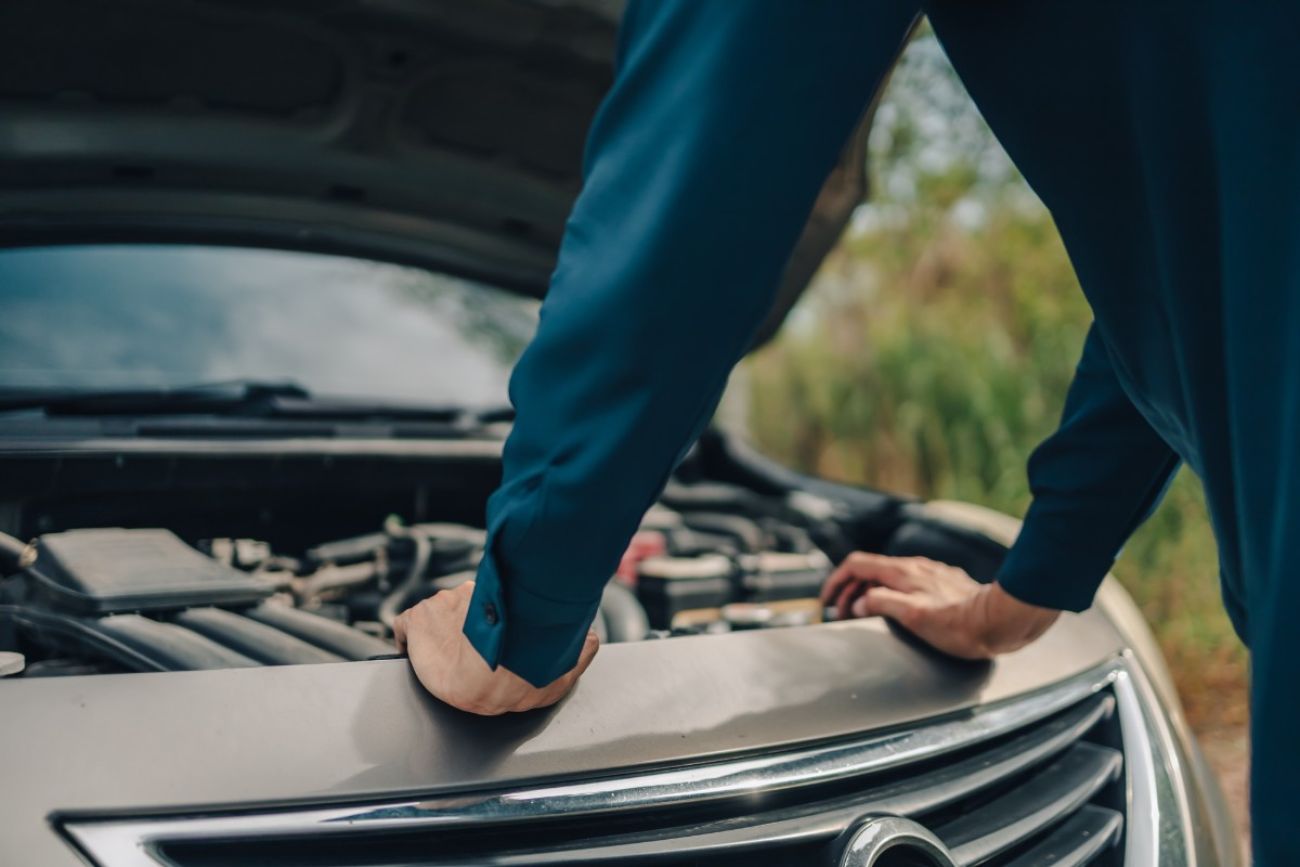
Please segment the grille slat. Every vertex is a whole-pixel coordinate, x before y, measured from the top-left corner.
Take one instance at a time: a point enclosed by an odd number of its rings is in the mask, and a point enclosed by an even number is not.
[[[948,845],[960,866],[980,864],[1075,813],[1106,785],[1118,777],[1122,764],[1122,754],[1117,750],[1081,741],[1026,781],[994,800],[935,830],[936,835]]]
[[[1123,817],[1116,811],[1091,805],[1086,805],[1031,849],[1007,863],[1006,867],[1083,867],[1092,863],[1118,840],[1123,826]]]

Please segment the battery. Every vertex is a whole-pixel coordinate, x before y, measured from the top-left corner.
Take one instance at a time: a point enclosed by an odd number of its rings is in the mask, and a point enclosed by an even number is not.
[[[730,559],[721,555],[704,555],[696,557],[677,557],[661,556],[645,558],[638,565],[637,595],[649,618],[651,626],[656,629],[671,629],[674,616],[679,612],[693,609],[718,608],[732,600],[735,593],[735,567]]]
[[[742,585],[746,593],[746,600],[755,602],[817,597],[832,568],[830,560],[820,550],[806,553],[766,552],[741,558],[742,576]]]

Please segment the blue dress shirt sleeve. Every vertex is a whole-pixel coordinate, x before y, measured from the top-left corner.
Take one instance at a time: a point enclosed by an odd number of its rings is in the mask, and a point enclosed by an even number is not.
[[[1121,387],[1102,337],[1095,325],[1089,331],[1058,430],[1036,449],[1029,462],[1029,478],[1033,499],[1020,534],[999,571],[998,581],[1007,591],[1023,601],[1050,608],[1080,611],[1090,606],[1097,589],[1127,539],[1158,504],[1180,462],[1175,452],[1151,427]]]
[[[633,0],[624,16],[615,81],[589,133],[583,190],[571,215],[536,335],[510,380],[517,421],[505,447],[502,485],[488,503],[488,551],[480,567],[464,633],[489,664],[503,666],[539,686],[572,668],[602,591],[631,535],[683,453],[709,420],[726,380],[770,306],[786,262],[827,176],[894,58],[916,14],[915,3],[892,0]]]

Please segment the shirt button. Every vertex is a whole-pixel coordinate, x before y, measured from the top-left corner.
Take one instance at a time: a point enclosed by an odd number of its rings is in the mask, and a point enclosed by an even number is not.
[[[499,613],[495,604],[491,602],[487,602],[484,606],[483,613],[484,619],[489,626],[495,626],[499,620]]]

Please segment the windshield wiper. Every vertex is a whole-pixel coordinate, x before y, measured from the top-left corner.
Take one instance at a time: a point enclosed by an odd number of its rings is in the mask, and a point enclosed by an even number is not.
[[[317,397],[293,381],[240,380],[154,388],[100,390],[88,389],[0,390],[0,412],[30,409],[42,410],[47,416],[134,416],[205,415],[314,420],[419,422],[473,427],[497,421],[508,421],[513,417],[510,408],[474,409],[462,406],[429,404],[357,397]]]
[[[100,415],[222,412],[243,407],[251,408],[278,398],[306,399],[310,394],[300,386],[288,381],[278,382],[240,379],[227,381],[187,385],[116,389],[104,389],[75,387],[46,389],[14,389],[0,390],[0,411],[40,409],[51,415]]]

